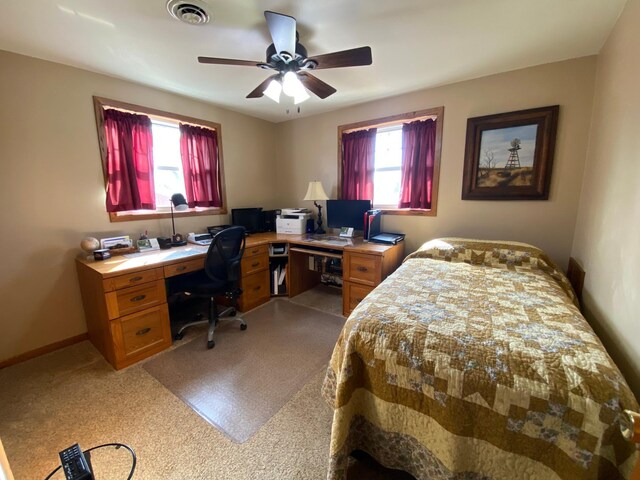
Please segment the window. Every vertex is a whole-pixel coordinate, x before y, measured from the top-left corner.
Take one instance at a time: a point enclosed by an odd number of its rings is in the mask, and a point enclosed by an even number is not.
[[[94,104],[98,129],[98,134],[107,190],[107,207],[111,221],[139,220],[145,218],[165,218],[170,216],[170,197],[176,193],[183,193],[193,208],[179,214],[183,216],[221,214],[226,214],[226,199],[224,193],[224,187],[220,125],[215,123],[112,100],[94,97]],[[109,184],[109,168],[114,169],[112,162],[107,163],[107,145],[115,142],[105,134],[105,113],[107,109],[112,112],[117,109],[130,117],[137,115],[146,119],[147,124],[140,127],[152,138],[153,150],[146,165],[153,165],[153,182],[148,181],[143,187],[146,202],[142,204],[133,202],[132,210],[129,204],[119,208],[110,204],[109,193],[113,187],[113,175]],[[139,182],[141,176],[136,164],[135,174],[129,173],[129,178],[134,177],[130,182]],[[183,164],[183,155],[190,160]],[[145,179],[151,177],[143,172]],[[152,210],[154,201],[155,196],[155,209]],[[138,193],[134,187],[134,196]]]
[[[175,193],[185,194],[184,176],[180,150],[180,133],[178,123],[170,123],[152,119],[153,144],[154,176],[156,208],[170,208],[170,197]]]
[[[340,158],[338,176],[338,191],[342,193],[340,198],[367,199],[372,197],[374,208],[382,210],[386,214],[395,214],[436,215],[437,207],[437,195],[444,107],[430,109],[346,125],[338,127]],[[430,119],[435,122],[435,141],[431,142],[433,175],[424,187],[429,193],[431,208],[398,208],[401,203],[401,193],[403,181],[403,157],[405,153],[403,149],[403,125],[414,122],[433,123],[424,121]],[[355,170],[344,172],[346,151],[356,151],[361,156],[354,165]],[[412,175],[415,169],[409,162],[406,167]],[[352,144],[343,144],[350,141],[349,136],[353,137]],[[351,164],[347,160],[346,169]],[[431,128],[432,136],[434,129],[433,124]],[[356,136],[350,135],[359,132]]]
[[[374,188],[373,203],[376,208],[380,207],[385,208],[397,208],[400,196],[402,155],[402,125],[392,125],[394,126],[378,129],[376,135],[375,147]]]

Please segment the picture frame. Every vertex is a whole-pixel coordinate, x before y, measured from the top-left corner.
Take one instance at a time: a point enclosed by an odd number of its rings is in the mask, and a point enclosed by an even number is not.
[[[559,109],[558,105],[543,107],[471,118],[467,122],[466,142],[462,192],[462,200],[548,200],[555,147]]]
[[[156,238],[149,238],[145,239],[140,239],[136,241],[137,247],[140,252],[147,251],[156,250],[160,249],[158,241]]]

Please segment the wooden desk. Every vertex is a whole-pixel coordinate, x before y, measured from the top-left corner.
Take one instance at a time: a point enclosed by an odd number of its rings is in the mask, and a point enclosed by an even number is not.
[[[343,315],[348,316],[358,303],[400,265],[404,256],[404,242],[394,245],[387,245],[365,242],[360,238],[350,239],[343,244],[328,244],[327,242],[310,240],[308,236],[304,235],[289,239],[289,261],[290,283],[289,295],[293,297],[311,288],[320,282],[320,273],[308,270],[308,258],[312,255],[326,255],[342,258],[343,272]]]
[[[104,261],[97,261],[78,258],[76,263],[90,341],[115,368],[121,369],[169,347],[172,342],[166,296],[165,279],[204,268],[207,247],[188,245],[187,246],[126,256],[116,256]],[[270,282],[268,244],[273,243],[287,243],[290,248],[288,270],[289,296],[294,296],[320,283],[320,273],[308,269],[309,255],[334,255],[343,259],[343,312],[345,316],[377,285],[396,269],[403,259],[404,243],[393,246],[366,243],[359,239],[353,239],[350,244],[331,245],[310,239],[305,235],[288,235],[272,233],[265,233],[248,236],[241,266],[241,287],[244,293],[239,300],[239,310],[248,311],[268,301],[270,297]]]

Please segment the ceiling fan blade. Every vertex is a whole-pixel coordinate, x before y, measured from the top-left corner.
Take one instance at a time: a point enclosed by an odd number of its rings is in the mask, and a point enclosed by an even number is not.
[[[198,59],[198,63],[209,64],[229,65],[246,66],[257,66],[262,62],[242,60],[220,58],[208,57],[204,57],[200,56]]]
[[[246,96],[246,98],[259,98],[263,96],[264,91],[272,80],[276,78],[279,74],[276,74],[269,77],[258,85],[258,87],[257,87]]]
[[[370,65],[372,64],[372,59],[371,48],[368,46],[341,51],[317,56],[312,58],[318,65],[314,69],[323,69]]]
[[[265,11],[264,13],[273,42],[277,52],[278,53],[285,51],[286,52],[293,56],[295,55],[296,37],[296,19],[293,17],[270,11]]]
[[[328,84],[324,82],[316,77],[306,72],[297,72],[300,79],[305,88],[306,88],[319,97],[319,98],[324,99],[336,92],[337,90]]]

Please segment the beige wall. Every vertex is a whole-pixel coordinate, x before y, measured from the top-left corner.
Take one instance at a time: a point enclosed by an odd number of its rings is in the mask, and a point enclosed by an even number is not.
[[[594,110],[588,154],[572,254],[581,262],[586,271],[584,299],[587,317],[627,379],[638,398],[640,398],[640,346],[638,342],[640,326],[640,192],[640,64],[637,59],[640,48],[640,0],[630,0],[598,58]]]
[[[270,202],[275,174],[273,168],[275,147],[274,136],[276,125],[204,103],[99,74],[0,51],[0,189],[1,195],[0,220],[3,236],[3,256],[0,277],[0,361],[51,343],[86,332],[86,328],[73,258],[79,253],[78,243],[86,234],[101,237],[122,233],[136,235],[147,228],[152,236],[170,234],[171,220],[110,223],[104,206],[105,196],[95,125],[92,96],[97,95],[221,123],[228,204],[233,207],[259,205],[274,207]],[[177,222],[178,231],[185,233],[212,224],[223,223],[227,218],[207,216],[181,219]]]
[[[437,217],[399,216],[386,215],[383,219],[383,230],[407,233],[406,250],[410,252],[430,238],[441,236],[460,236],[493,239],[508,239],[532,243],[543,248],[562,265],[566,265],[571,247],[587,145],[592,103],[596,59],[593,56],[520,70],[398,96],[304,119],[287,122],[281,127],[278,148],[280,199],[283,205],[312,207],[312,202],[302,202],[308,180],[321,179],[330,198],[337,198],[337,129],[340,125],[444,105],[443,141]],[[556,152],[549,201],[461,201],[461,194],[467,118],[554,104],[561,105]]]

